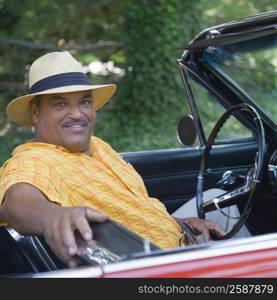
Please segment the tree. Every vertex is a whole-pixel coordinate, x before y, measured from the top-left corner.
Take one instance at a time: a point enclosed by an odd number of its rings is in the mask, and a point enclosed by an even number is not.
[[[177,120],[186,112],[185,95],[176,61],[181,55],[180,51],[173,51],[172,49],[188,42],[201,29],[201,5],[195,1],[163,0],[153,0],[150,5],[148,0],[128,0],[125,5],[124,11],[125,29],[123,37],[123,41],[126,58],[126,75],[120,83],[117,94],[113,101],[113,110],[109,112],[100,112],[101,119],[106,121],[101,122],[101,129],[96,129],[120,151],[135,150],[167,147],[180,147],[175,136]]]

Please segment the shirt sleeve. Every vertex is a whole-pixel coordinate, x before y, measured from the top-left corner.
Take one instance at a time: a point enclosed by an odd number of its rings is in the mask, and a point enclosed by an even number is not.
[[[6,191],[13,185],[17,183],[27,183],[32,185],[39,189],[50,201],[61,204],[60,197],[61,192],[59,187],[60,185],[59,183],[60,179],[55,176],[54,168],[50,166],[39,158],[25,155],[26,156],[19,156],[12,158],[6,162],[0,170],[0,205],[2,204]]]

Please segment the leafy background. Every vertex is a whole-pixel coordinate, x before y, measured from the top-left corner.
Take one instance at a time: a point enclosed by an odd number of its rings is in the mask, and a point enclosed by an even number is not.
[[[176,62],[181,53],[171,49],[188,42],[198,33],[207,27],[227,21],[276,9],[276,0],[247,1],[243,0],[201,0],[195,1],[183,0],[41,0],[0,0],[0,165],[9,157],[14,147],[32,138],[33,134],[32,129],[20,126],[8,120],[5,111],[7,103],[12,99],[28,92],[28,68],[36,58],[50,51],[68,50],[85,65],[102,62],[102,71],[97,73],[88,68],[88,76],[95,83],[115,82],[118,87],[117,93],[109,103],[97,113],[97,122],[95,134],[106,140],[119,152],[158,148],[181,147],[176,140],[176,125],[180,117],[187,113],[186,99]]]

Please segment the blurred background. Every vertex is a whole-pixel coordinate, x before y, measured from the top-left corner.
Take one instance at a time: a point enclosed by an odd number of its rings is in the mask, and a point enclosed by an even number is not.
[[[28,69],[34,60],[45,53],[53,51],[67,50],[86,67],[88,77],[95,83],[116,83],[118,88],[114,98],[98,112],[95,134],[111,144],[119,152],[183,147],[178,143],[176,136],[177,121],[188,112],[184,90],[176,61],[183,53],[171,49],[187,43],[197,34],[206,28],[223,22],[277,9],[276,0],[193,0],[39,0],[0,0],[0,166],[11,154],[14,147],[33,138],[33,129],[20,126],[8,120],[5,112],[7,104],[14,98],[28,93]]]

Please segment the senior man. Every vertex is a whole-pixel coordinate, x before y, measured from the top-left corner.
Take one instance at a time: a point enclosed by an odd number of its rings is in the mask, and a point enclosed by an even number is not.
[[[79,250],[73,231],[78,230],[82,237],[90,244],[93,234],[90,224],[91,221],[102,222],[109,218],[117,221],[161,248],[178,248],[181,229],[179,223],[184,220],[196,234],[202,234],[207,241],[212,233],[223,236],[224,232],[218,224],[197,218],[172,218],[159,200],[149,197],[142,179],[132,166],[126,162],[104,141],[92,135],[95,121],[95,111],[102,107],[112,96],[116,88],[114,84],[94,85],[89,82],[80,63],[73,58],[69,52],[53,52],[44,55],[33,62],[29,72],[30,94],[15,99],[8,104],[7,114],[13,121],[26,126],[33,126],[35,131],[34,139],[18,147],[14,150],[10,159],[5,162],[0,171],[0,220],[22,234],[43,235],[48,244],[58,257],[70,267],[74,267],[78,264],[74,257]]]

